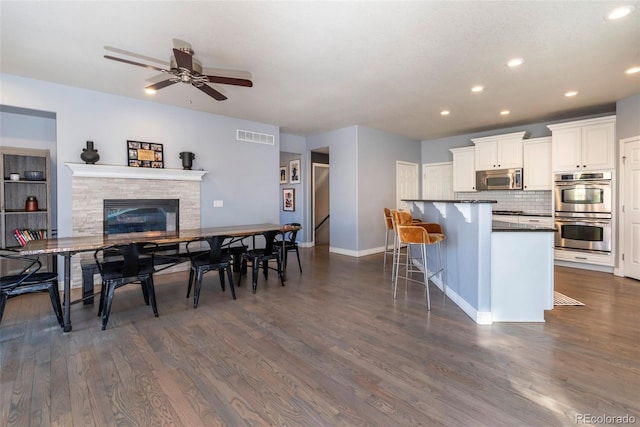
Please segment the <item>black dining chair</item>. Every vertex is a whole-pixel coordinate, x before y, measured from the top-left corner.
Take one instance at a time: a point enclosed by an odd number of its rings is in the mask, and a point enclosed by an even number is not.
[[[268,269],[277,271],[282,286],[284,286],[284,273],[282,259],[282,250],[278,248],[282,243],[276,238],[281,235],[281,231],[277,230],[272,230],[261,233],[265,240],[265,247],[249,249],[242,255],[242,267],[240,271],[238,282],[238,286],[240,286],[240,281],[249,263],[252,268],[252,287],[253,293],[256,293],[258,276],[261,267],[266,280],[268,277]],[[277,267],[275,268],[269,265],[269,261],[276,261]]]
[[[115,245],[99,249],[94,252],[94,256],[102,281],[99,310],[97,315],[102,315],[102,330],[105,330],[109,319],[115,289],[119,288],[127,284],[140,282],[144,300],[146,305],[151,304],[154,316],[158,318],[158,313],[153,280],[154,266],[154,254],[153,249],[159,246],[153,243],[133,243],[124,245]]]
[[[283,263],[285,271],[287,267],[288,257],[288,253],[295,250],[296,254],[300,272],[302,273],[301,263],[300,258],[298,244],[296,240],[298,231],[301,226],[301,223],[290,223],[284,225],[294,227],[296,228],[287,231],[281,236],[284,241],[284,246]],[[282,248],[282,246],[278,246],[278,248]]]
[[[203,276],[208,271],[218,270],[222,291],[225,291],[225,270],[227,274],[231,293],[235,301],[236,297],[233,280],[232,263],[232,255],[228,253],[224,253],[222,247],[226,237],[224,236],[212,236],[204,239],[208,244],[209,248],[205,251],[193,249],[195,244],[201,242],[201,240],[193,241],[187,243],[186,248],[190,258],[191,263],[187,295],[188,298],[195,280],[194,298],[193,307],[197,308],[199,300]]]
[[[63,318],[58,286],[57,273],[51,272],[38,272],[42,267],[40,260],[36,257],[21,256],[15,252],[4,250],[0,254],[0,259],[2,266],[2,271],[6,271],[13,270],[10,274],[0,277],[0,321],[1,323],[6,303],[9,298],[29,293],[48,291],[55,315],[61,327],[63,326]]]

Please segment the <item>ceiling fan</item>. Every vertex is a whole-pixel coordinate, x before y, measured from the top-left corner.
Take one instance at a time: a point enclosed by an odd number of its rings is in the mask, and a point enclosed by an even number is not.
[[[106,46],[105,49],[165,65],[168,69],[141,63],[105,54],[104,58],[154,70],[164,73],[146,81],[155,82],[144,89],[156,91],[179,82],[191,85],[217,100],[222,101],[228,98],[220,92],[207,84],[211,83],[233,85],[237,86],[252,87],[253,83],[247,78],[230,77],[221,75],[208,75],[209,73],[226,74],[241,74],[251,76],[246,72],[240,72],[232,70],[212,70],[204,69],[199,61],[194,58],[194,52],[190,44],[181,40],[174,39],[173,55],[168,62],[162,61],[149,57]]]

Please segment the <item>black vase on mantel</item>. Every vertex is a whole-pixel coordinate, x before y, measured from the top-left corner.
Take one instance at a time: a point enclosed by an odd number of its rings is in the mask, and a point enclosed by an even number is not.
[[[182,159],[182,165],[184,170],[191,170],[192,167],[193,159],[195,159],[195,154],[191,152],[181,152],[179,155],[180,159]]]
[[[83,151],[80,156],[83,161],[87,164],[95,164],[100,158],[98,151],[94,147],[94,141],[86,141],[86,147],[81,151]]]

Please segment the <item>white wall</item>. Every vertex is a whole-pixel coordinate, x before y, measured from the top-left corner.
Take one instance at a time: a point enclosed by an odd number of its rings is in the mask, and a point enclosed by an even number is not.
[[[279,222],[279,183],[277,171],[279,166],[279,128],[275,126],[148,102],[4,74],[0,74],[0,105],[39,110],[55,113],[56,123],[58,194],[58,236],[68,236],[71,232],[71,175],[64,162],[81,162],[80,154],[88,139],[93,141],[101,157],[99,163],[121,165],[126,165],[126,139],[164,143],[165,167],[181,169],[180,151],[192,151],[197,155],[192,168],[208,170],[202,183],[201,208],[202,226],[219,226],[268,222]],[[275,145],[254,144],[235,140],[236,128],[275,135]],[[213,200],[223,200],[224,208],[213,208]]]

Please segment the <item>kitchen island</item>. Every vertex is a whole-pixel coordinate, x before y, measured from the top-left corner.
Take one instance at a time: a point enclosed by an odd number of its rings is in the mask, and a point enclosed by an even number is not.
[[[413,216],[427,222],[440,223],[447,238],[445,245],[445,272],[443,279],[447,295],[453,301],[478,324],[489,324],[500,321],[523,322],[544,322],[544,311],[553,308],[553,228],[523,224],[505,223],[493,220],[492,206],[496,201],[488,200],[405,200]],[[444,284],[435,276],[433,282],[442,289]]]

